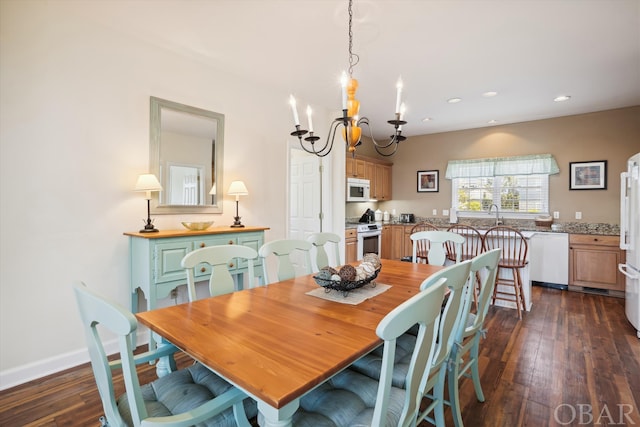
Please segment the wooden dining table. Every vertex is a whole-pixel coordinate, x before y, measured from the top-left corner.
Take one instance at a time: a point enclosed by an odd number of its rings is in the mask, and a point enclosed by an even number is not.
[[[307,294],[318,287],[312,275],[302,276],[268,285],[135,314],[138,320],[256,400],[266,426],[291,426],[292,416],[299,406],[299,398],[383,343],[375,333],[378,324],[387,313],[418,292],[422,281],[443,267],[384,259],[376,283],[390,285],[389,289],[356,305],[335,302]]]

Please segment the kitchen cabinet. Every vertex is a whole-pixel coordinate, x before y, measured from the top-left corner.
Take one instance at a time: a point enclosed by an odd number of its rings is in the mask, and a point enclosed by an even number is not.
[[[346,178],[358,178],[370,180],[370,198],[381,201],[391,200],[392,178],[392,164],[383,160],[361,156],[354,158],[348,155],[346,159]]]
[[[570,249],[569,254],[569,290],[587,290],[594,289],[604,291],[610,291],[611,295],[623,296],[625,288],[624,275],[618,271],[618,264],[624,263],[625,255],[624,251],[619,248],[619,236],[571,234],[569,238]]]
[[[401,259],[404,255],[404,227],[400,225],[396,225],[392,227],[392,236],[391,251],[392,259]]]
[[[379,201],[391,200],[391,166],[382,164],[373,164],[373,178],[371,178],[371,197]]]
[[[392,225],[384,225],[382,229],[382,258],[393,259],[398,260],[405,256],[412,256],[412,250],[411,241],[409,237],[412,226],[406,226],[399,224],[394,224]]]
[[[349,177],[356,178],[367,179],[366,174],[365,160],[361,158],[355,158],[349,155],[348,155],[346,159],[346,177],[349,178]]]
[[[345,263],[351,263],[357,261],[357,231],[355,228],[345,229]]]
[[[414,225],[403,225],[404,233],[402,244],[402,257],[412,257],[413,253],[413,243],[410,237],[411,236]]]
[[[380,257],[387,259],[392,259],[392,225],[383,225],[382,227],[381,236],[382,240],[381,247],[381,252]]]
[[[369,180],[371,188],[370,189],[371,194],[372,198],[375,193],[375,188],[376,164],[371,162],[365,162],[364,167],[364,178]]]

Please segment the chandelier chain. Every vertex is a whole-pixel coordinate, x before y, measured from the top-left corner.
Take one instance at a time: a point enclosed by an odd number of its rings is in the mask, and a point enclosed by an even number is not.
[[[353,46],[353,40],[352,23],[353,17],[352,4],[352,0],[349,0],[348,12],[349,16],[348,25],[348,36],[349,42],[348,46],[349,56],[349,77],[352,78],[353,69],[355,65],[359,62],[359,55],[355,54],[352,50]]]

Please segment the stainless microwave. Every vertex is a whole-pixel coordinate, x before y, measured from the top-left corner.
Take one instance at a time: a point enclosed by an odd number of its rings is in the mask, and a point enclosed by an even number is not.
[[[370,200],[370,181],[365,179],[351,178],[347,178],[346,199],[347,202],[362,202]]]

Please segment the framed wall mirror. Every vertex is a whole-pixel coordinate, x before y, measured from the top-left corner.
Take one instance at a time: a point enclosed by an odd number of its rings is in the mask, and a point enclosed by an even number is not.
[[[223,173],[224,115],[214,112],[154,97],[150,97],[150,172],[157,176],[164,190],[153,194],[152,214],[204,213],[222,213],[222,203],[218,199],[223,192],[222,181]]]

